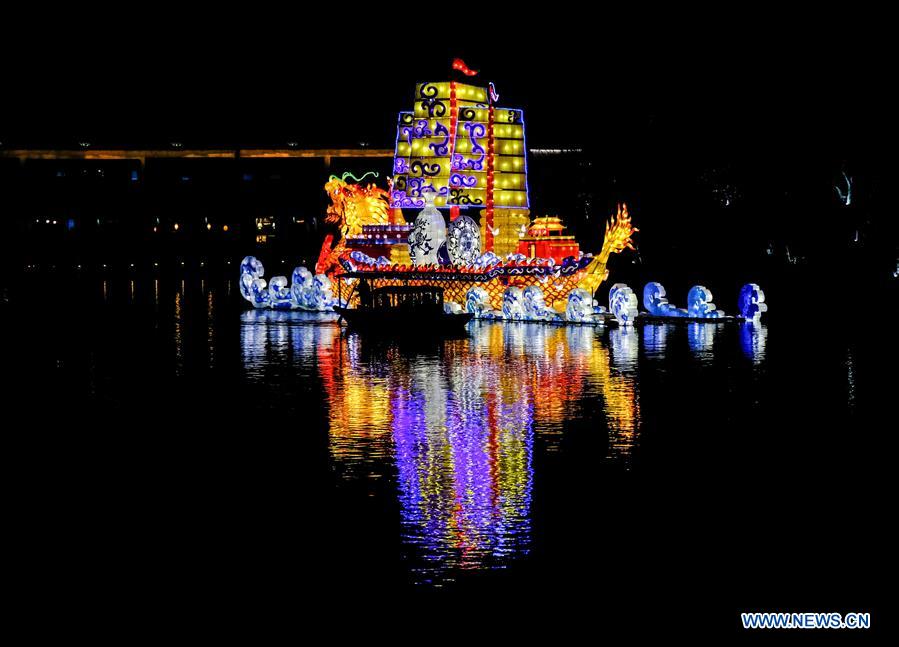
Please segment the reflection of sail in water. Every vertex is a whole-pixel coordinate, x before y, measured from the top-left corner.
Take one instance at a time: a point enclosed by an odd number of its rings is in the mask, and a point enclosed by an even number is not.
[[[409,371],[407,383],[396,389],[393,410],[399,490],[405,536],[409,543],[417,546],[426,565],[418,569],[423,576],[430,577],[432,568],[483,566],[525,551],[529,540],[532,442],[531,415],[525,400],[506,402],[494,381],[496,374],[472,364],[468,370],[437,375],[428,366],[416,365]]]
[[[628,336],[614,342],[611,355],[594,328],[475,322],[467,338],[442,341],[429,353],[378,342],[353,334],[340,336],[336,327],[320,326],[295,326],[290,329],[292,359],[308,358],[322,383],[326,395],[330,459],[338,478],[361,482],[395,475],[405,544],[410,549],[413,569],[421,580],[440,580],[449,569],[498,566],[527,552],[529,546],[534,438],[539,435],[550,451],[557,447],[566,421],[583,414],[585,403],[601,399],[614,461],[628,454],[634,442],[638,417],[635,389],[636,341]],[[249,373],[262,354],[278,351],[263,331],[267,326],[245,321],[242,333],[244,361]],[[602,417],[597,417],[597,433],[603,433]]]

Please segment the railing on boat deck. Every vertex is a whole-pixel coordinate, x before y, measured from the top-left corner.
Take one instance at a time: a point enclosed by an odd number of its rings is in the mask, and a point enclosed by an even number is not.
[[[418,310],[434,308],[443,311],[443,289],[424,286],[389,286],[373,290],[372,295],[372,306],[377,309],[397,309],[397,308]]]

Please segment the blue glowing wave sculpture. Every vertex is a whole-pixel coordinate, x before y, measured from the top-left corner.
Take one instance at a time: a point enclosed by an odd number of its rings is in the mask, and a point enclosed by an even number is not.
[[[469,289],[466,296],[466,311],[475,315],[475,318],[480,318],[487,317],[491,314],[490,299],[489,295],[486,289],[480,286],[474,286]]]
[[[492,310],[490,303],[490,298],[486,289],[480,286],[472,286],[466,295],[465,311],[472,313],[479,319],[497,319],[513,321],[553,321],[596,322],[592,297],[587,290],[575,289],[570,293],[565,313],[560,313],[545,303],[545,296],[540,286],[529,286],[523,289],[512,285],[503,292],[502,310]]]
[[[650,315],[664,317],[683,317],[687,316],[687,311],[676,307],[668,302],[665,289],[660,282],[650,282],[644,287],[643,296],[643,302],[644,308]]]
[[[700,285],[696,285],[689,290],[687,301],[687,308],[688,316],[696,318],[715,319],[724,317],[725,313],[721,310],[717,310],[715,305],[712,301],[713,296],[710,290],[704,286]]]
[[[639,312],[637,297],[627,285],[622,283],[617,283],[612,286],[609,295],[609,308],[620,326],[628,326],[633,325]]]
[[[742,286],[738,299],[738,307],[740,314],[745,320],[755,322],[760,321],[762,313],[767,311],[767,306],[764,293],[758,285],[754,283],[750,283]]]
[[[643,296],[643,307],[648,314],[657,317],[680,318],[686,317],[704,319],[720,319],[726,316],[724,311],[717,309],[712,301],[713,295],[707,287],[700,285],[693,286],[688,293],[686,309],[678,308],[668,302],[665,289],[659,282],[650,282],[644,287]]]
[[[589,291],[582,288],[576,288],[569,293],[565,315],[566,321],[579,322],[585,322],[593,320],[594,309],[592,296]]]
[[[241,263],[239,284],[242,296],[256,308],[289,309],[300,309],[316,311],[330,311],[336,303],[328,277],[322,274],[313,276],[305,267],[298,267],[293,270],[290,283],[285,276],[275,276],[267,283],[264,277],[264,265],[253,256],[246,256]]]
[[[544,321],[557,318],[557,313],[545,304],[545,298],[542,289],[537,286],[529,286],[523,289],[523,305],[526,319],[534,321]]]
[[[505,319],[514,320],[522,320],[526,319],[522,289],[517,287],[509,287],[503,292],[502,314]]]

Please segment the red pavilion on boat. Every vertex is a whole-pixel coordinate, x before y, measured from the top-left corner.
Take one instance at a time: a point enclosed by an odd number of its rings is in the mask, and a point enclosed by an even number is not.
[[[565,228],[559,217],[539,217],[534,220],[524,236],[519,239],[517,252],[529,258],[552,258],[556,263],[560,263],[567,257],[577,258],[579,254],[579,246],[573,235],[566,235],[562,233]]]

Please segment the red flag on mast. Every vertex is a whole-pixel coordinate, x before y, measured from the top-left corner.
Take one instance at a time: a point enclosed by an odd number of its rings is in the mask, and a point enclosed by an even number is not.
[[[453,60],[452,69],[460,71],[467,76],[473,76],[479,73],[475,70],[470,70],[463,60],[459,58],[456,58]]]

